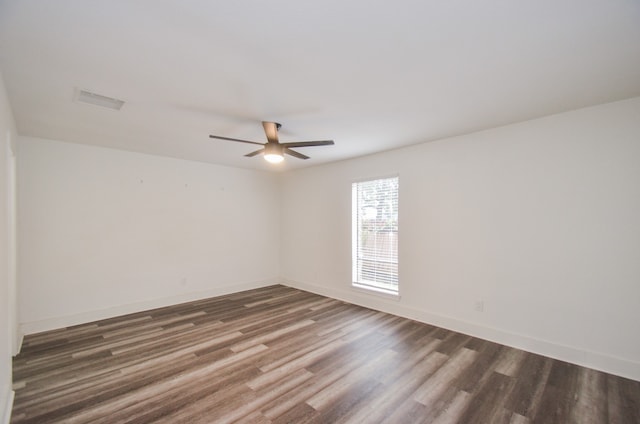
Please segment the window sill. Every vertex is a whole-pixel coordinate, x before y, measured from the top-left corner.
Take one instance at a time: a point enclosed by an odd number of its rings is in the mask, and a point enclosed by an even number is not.
[[[351,286],[353,290],[360,292],[374,295],[391,299],[396,300],[400,300],[400,294],[387,290],[360,284],[355,282],[353,282]]]

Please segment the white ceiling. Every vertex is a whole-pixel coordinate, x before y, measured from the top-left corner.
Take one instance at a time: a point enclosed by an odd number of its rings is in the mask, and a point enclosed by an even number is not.
[[[636,0],[328,0],[223,1],[205,0],[65,0],[49,1],[1,0],[0,5],[0,65],[20,134],[256,169],[289,169],[339,160],[640,95],[640,2]],[[282,142],[321,139],[335,139],[336,146],[299,148],[312,159],[304,161],[289,156],[281,166],[269,165],[259,157],[245,158],[256,146],[207,138],[211,134],[265,142],[261,120],[282,122],[280,138]],[[127,101],[118,112],[72,101],[77,88]]]

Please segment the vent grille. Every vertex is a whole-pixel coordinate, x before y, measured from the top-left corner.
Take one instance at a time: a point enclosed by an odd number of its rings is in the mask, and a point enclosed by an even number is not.
[[[94,93],[89,91],[83,90],[77,90],[77,94],[75,100],[78,102],[85,103],[106,108],[114,110],[120,110],[125,102],[122,100]]]

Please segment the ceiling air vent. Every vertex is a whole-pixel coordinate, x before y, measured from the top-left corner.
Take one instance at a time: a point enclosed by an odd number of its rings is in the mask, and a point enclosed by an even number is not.
[[[125,102],[121,100],[109,97],[83,90],[78,89],[76,94],[75,101],[85,103],[107,108],[114,110],[120,110]]]

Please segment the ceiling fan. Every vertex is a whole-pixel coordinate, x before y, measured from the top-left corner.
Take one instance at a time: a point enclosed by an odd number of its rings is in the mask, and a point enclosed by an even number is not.
[[[329,145],[333,145],[335,141],[331,140],[307,141],[280,143],[278,139],[278,131],[281,127],[280,123],[264,121],[262,123],[268,142],[264,143],[212,135],[208,137],[219,139],[261,145],[263,148],[245,155],[247,157],[252,157],[260,154],[264,155],[265,160],[272,163],[278,163],[284,160],[284,153],[301,159],[309,159],[309,157],[291,149],[295,147],[303,147]]]

